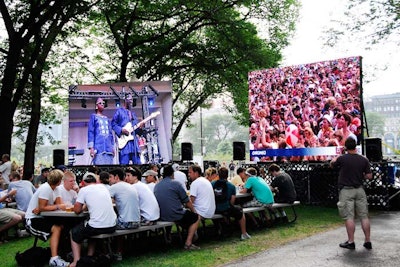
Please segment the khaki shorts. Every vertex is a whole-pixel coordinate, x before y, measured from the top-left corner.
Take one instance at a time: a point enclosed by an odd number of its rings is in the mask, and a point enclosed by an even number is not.
[[[354,219],[356,214],[360,219],[368,218],[368,204],[366,195],[362,186],[358,188],[344,188],[340,190],[339,197],[339,202],[337,203],[339,214],[344,220]]]
[[[23,217],[25,213],[22,211],[16,209],[8,208],[3,208],[1,209],[0,210],[0,224],[6,224],[10,222],[13,218],[15,215],[19,215]]]

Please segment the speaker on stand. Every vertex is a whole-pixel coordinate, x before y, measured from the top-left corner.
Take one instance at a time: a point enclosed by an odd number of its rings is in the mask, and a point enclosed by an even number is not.
[[[181,160],[184,161],[189,161],[193,160],[193,147],[192,143],[181,143]]]
[[[378,162],[382,161],[382,142],[381,138],[366,138],[365,141],[365,154],[368,159],[372,162]]]
[[[233,142],[233,160],[237,160],[241,161],[245,160],[245,143],[243,142]]]
[[[65,165],[65,150],[63,149],[54,149],[53,152],[53,166],[55,167],[61,165]]]

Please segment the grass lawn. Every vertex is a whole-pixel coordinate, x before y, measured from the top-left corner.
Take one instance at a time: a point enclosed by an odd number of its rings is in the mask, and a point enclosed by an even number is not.
[[[219,238],[208,235],[200,238],[196,244],[200,246],[202,250],[194,251],[184,251],[178,239],[174,239],[172,245],[166,245],[158,238],[141,239],[135,243],[126,246],[126,250],[128,255],[124,255],[124,260],[120,262],[114,262],[113,266],[192,266],[218,266],[267,249],[278,246],[338,227],[342,222],[337,213],[337,209],[313,206],[298,206],[296,209],[298,216],[297,221],[292,224],[258,230],[248,229],[249,234],[253,237],[250,240],[240,241],[240,233],[238,229],[229,237],[223,238]],[[17,266],[14,257],[17,251],[23,251],[32,246],[33,242],[33,237],[16,239],[0,245],[0,258],[2,267],[13,267]],[[47,246],[50,244],[39,241],[38,246]],[[289,216],[291,210],[287,209]]]

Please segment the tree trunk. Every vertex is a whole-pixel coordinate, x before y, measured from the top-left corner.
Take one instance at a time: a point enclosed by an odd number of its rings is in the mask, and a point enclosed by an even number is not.
[[[13,130],[13,120],[14,112],[11,107],[11,102],[6,100],[2,97],[0,97],[0,115],[1,113],[0,120],[1,129],[0,132],[0,155],[6,154],[10,154],[11,148],[11,142]]]
[[[38,130],[40,121],[41,101],[40,82],[38,86],[33,81],[32,93],[31,116],[25,145],[24,162],[24,175],[23,179],[31,179],[27,176],[33,175],[35,168],[34,163],[35,157],[35,153],[37,138]]]
[[[20,40],[16,34],[13,38],[10,38],[10,47],[7,54],[11,60],[7,60],[6,65],[4,71],[4,75],[1,82],[0,107],[0,128],[1,126],[0,135],[0,155],[5,154],[10,154],[11,150],[11,145],[14,122],[13,119],[16,108],[16,103],[20,100],[20,96],[19,92],[14,92],[17,73],[17,63],[19,60],[21,53],[21,45],[19,42]]]

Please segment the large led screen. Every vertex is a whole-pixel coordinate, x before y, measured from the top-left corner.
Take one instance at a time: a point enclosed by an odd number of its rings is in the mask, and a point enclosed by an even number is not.
[[[362,105],[361,57],[349,57],[334,60],[270,69],[253,71],[249,73],[249,101],[250,121],[249,136],[250,158],[254,161],[323,161],[330,160],[333,156],[343,153],[343,146],[347,137],[351,137],[357,140],[359,146],[362,138]]]
[[[69,120],[68,165],[135,165],[155,163],[166,163],[172,160],[172,149],[171,145],[172,135],[172,84],[168,81],[142,82],[87,85],[70,85],[69,90]]]

